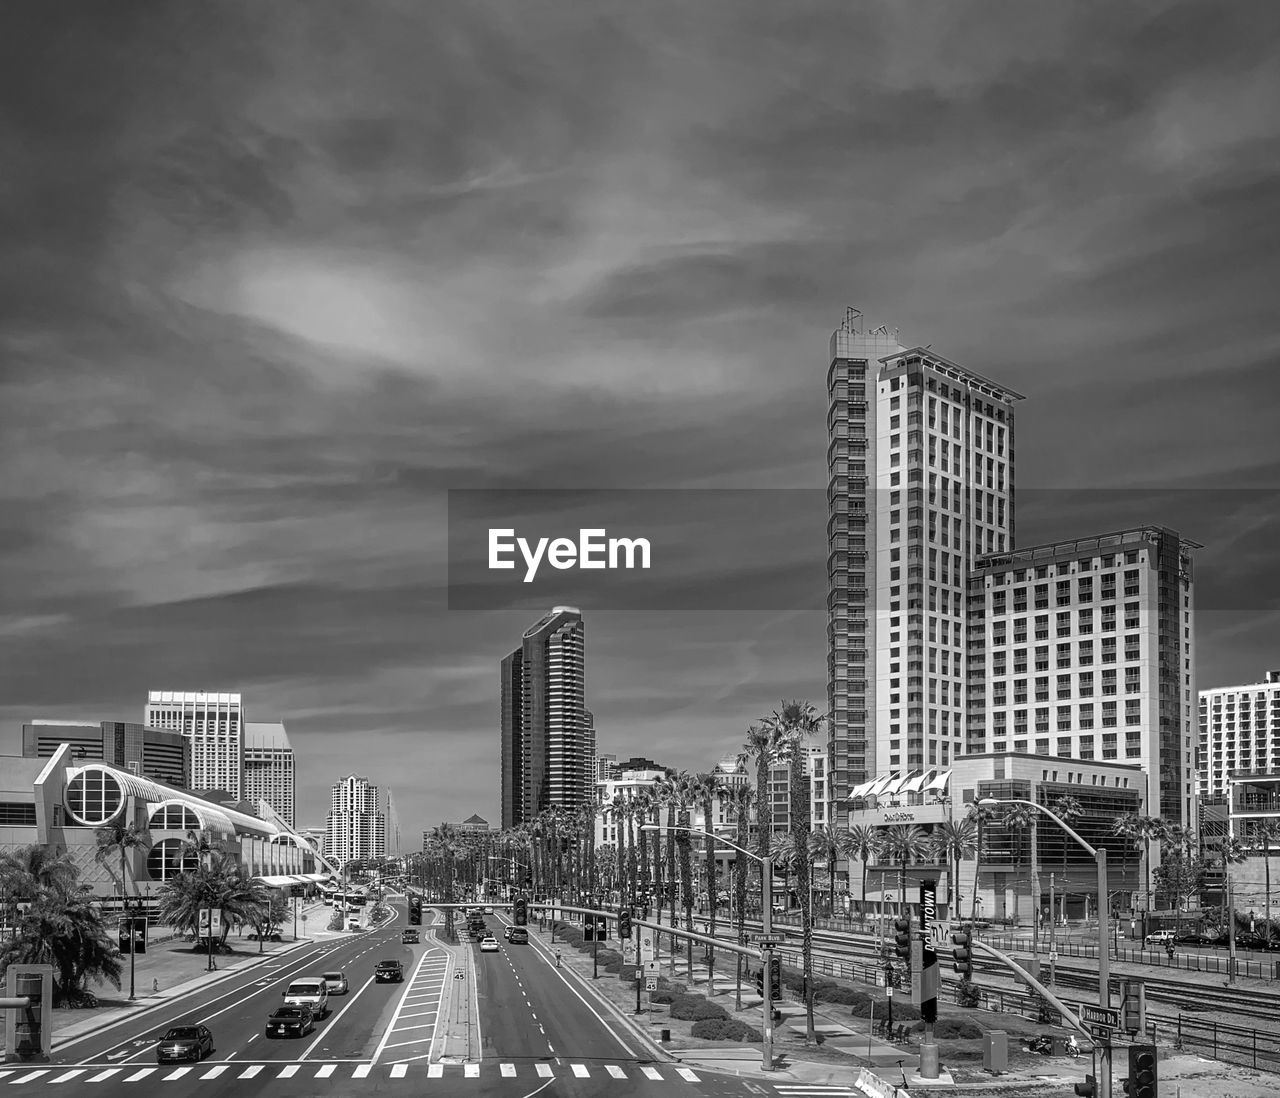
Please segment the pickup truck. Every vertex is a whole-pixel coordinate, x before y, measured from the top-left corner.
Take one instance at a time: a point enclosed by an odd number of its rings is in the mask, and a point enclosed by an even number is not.
[[[314,1017],[325,1018],[329,1013],[327,985],[321,976],[309,976],[292,981],[282,995],[285,1006],[310,1006]]]

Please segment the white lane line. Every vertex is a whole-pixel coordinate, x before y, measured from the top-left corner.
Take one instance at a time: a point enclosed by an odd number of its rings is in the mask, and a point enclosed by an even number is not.
[[[277,1078],[290,1078],[300,1070],[300,1065],[296,1064],[292,1064],[285,1067],[281,1070],[277,1076]]]
[[[372,1064],[361,1064],[355,1068],[352,1078],[364,1078],[368,1076],[371,1070]]]
[[[135,1072],[134,1074],[125,1078],[123,1082],[134,1082],[145,1078],[156,1072],[158,1068],[146,1068]]]
[[[8,1081],[10,1085],[15,1085],[33,1081],[48,1073],[49,1069],[40,1069]]]
[[[327,1064],[321,1067],[320,1067],[315,1076],[315,1078],[326,1078],[333,1074],[336,1069],[336,1064]]]
[[[315,1039],[301,1055],[298,1061],[305,1061],[315,1050],[321,1041],[326,1039],[329,1031],[355,1003],[358,998],[370,985],[374,981],[375,977],[371,975],[365,983],[349,1000],[327,1026],[324,1032],[318,1033]]]
[[[221,1066],[215,1067],[200,1077],[202,1081],[219,1077],[222,1074],[228,1070],[228,1065],[223,1065]]]
[[[190,1073],[194,1069],[188,1066],[176,1069],[176,1070],[162,1079],[166,1082],[177,1080]]]
[[[437,1063],[433,1063],[428,1066],[428,1078],[439,1078],[443,1077],[443,1064]]]
[[[642,1066],[641,1070],[648,1079],[660,1081],[662,1078],[661,1073],[655,1068],[648,1066]]]
[[[585,1064],[572,1064],[571,1066],[574,1076],[580,1078],[588,1078],[590,1074]]]
[[[381,1041],[370,1061],[376,1064],[388,1044],[406,1004],[405,996],[402,996],[396,1007],[391,1020],[384,1033]],[[410,982],[410,988],[421,973],[429,958],[439,959],[437,951],[433,950],[423,954],[419,961],[413,977]]]
[[[504,1063],[500,1065],[501,1076],[506,1077],[514,1077],[516,1074],[516,1069],[514,1063]]]
[[[539,1061],[536,1066],[538,1076],[544,1078],[553,1078],[554,1074],[550,1065]]]
[[[251,1079],[263,1071],[263,1065],[256,1065],[248,1068],[237,1077],[242,1080],[247,1079]]]
[[[122,1070],[121,1068],[111,1068],[103,1071],[94,1076],[90,1077],[86,1082],[93,1083],[104,1081],[110,1078]]]
[[[422,1024],[398,1027],[398,1032],[404,1032],[423,1029],[434,1028],[435,1023],[426,1023]],[[412,1044],[417,1042],[408,1042]]]
[[[684,1067],[679,1067],[675,1070],[683,1079],[689,1082],[700,1082],[699,1076],[694,1073],[691,1069]]]
[[[403,1019],[427,1016],[435,1016],[438,1012],[434,1009],[410,1014],[401,1015]]]
[[[626,1077],[625,1071],[617,1065],[607,1065],[606,1069],[611,1077],[619,1079],[625,1079]]]
[[[476,1078],[479,1074],[479,1063],[466,1063],[464,1066],[464,1077],[469,1078]]]
[[[402,1078],[406,1076],[408,1064],[396,1064],[391,1067],[390,1078]]]
[[[51,1084],[54,1084],[69,1081],[81,1075],[86,1069],[75,1069],[65,1072],[61,1075],[47,1081]]]

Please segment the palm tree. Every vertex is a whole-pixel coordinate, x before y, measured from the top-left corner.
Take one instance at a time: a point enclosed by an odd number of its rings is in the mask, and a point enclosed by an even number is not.
[[[1122,871],[1127,879],[1129,856],[1131,851],[1141,856],[1147,840],[1145,822],[1148,818],[1137,812],[1131,812],[1120,815],[1112,822],[1111,833],[1123,840]],[[1067,836],[1063,833],[1063,848],[1064,878],[1066,863],[1066,844]],[[1146,901],[1148,911],[1153,908],[1150,895],[1148,882]]]
[[[711,773],[703,772],[694,776],[691,785],[691,795],[702,810],[704,819],[705,881],[708,895],[709,917],[708,935],[714,939],[716,933],[718,897],[718,867],[716,859],[716,840],[714,836],[714,804],[721,791],[719,779]],[[711,984],[714,962],[714,946],[708,945],[707,951],[709,988]]]
[[[442,823],[432,829],[427,841],[428,850],[443,861],[443,904],[454,904],[454,867],[455,861],[462,847],[457,830],[452,824]],[[446,906],[445,911],[446,937],[451,941],[454,936],[454,909]]]
[[[980,875],[982,856],[983,827],[995,819],[995,809],[975,802],[971,805],[965,817],[974,823],[976,832],[975,847],[975,865],[973,889],[971,901],[971,914],[970,923],[971,927],[976,926],[977,907],[979,896]]]
[[[769,848],[769,852],[775,873],[780,871],[783,878],[783,893],[787,900],[788,913],[790,910],[790,898],[792,891],[790,878],[795,866],[795,857],[794,836],[788,832],[780,832],[773,835]]]
[[[948,867],[948,876],[951,884],[948,908],[952,919],[959,921],[960,901],[960,862],[974,856],[977,848],[976,839],[977,826],[974,819],[966,817],[960,820],[948,819],[934,828],[931,838],[940,859],[945,861]]]
[[[1265,823],[1254,832],[1254,837],[1262,841],[1264,868],[1264,897],[1266,934],[1269,945],[1272,934],[1271,906],[1270,867],[1270,854],[1273,843],[1280,842],[1280,822],[1272,820]]]
[[[692,930],[693,892],[690,835],[691,825],[690,808],[694,801],[694,788],[692,776],[682,770],[673,781],[675,803],[679,810],[679,830],[676,834],[676,844],[679,850],[681,896],[686,930]],[[691,982],[693,974],[693,938],[686,938],[688,974]]]
[[[41,888],[59,888],[70,890],[78,881],[79,871],[67,852],[52,849],[42,844],[31,844],[0,855],[0,876],[4,879],[6,892],[13,897],[33,900]]]
[[[626,883],[626,876],[625,869],[628,864],[627,851],[626,821],[629,807],[627,797],[620,791],[615,794],[610,803],[616,834],[621,881],[618,900],[620,904],[625,902],[625,894],[629,887]]]
[[[848,857],[860,859],[862,865],[861,910],[864,920],[868,912],[868,902],[866,896],[866,880],[868,865],[871,859],[880,857],[883,837],[879,828],[866,825],[859,825],[849,830]]]
[[[929,851],[928,835],[922,827],[912,824],[896,824],[884,828],[882,855],[891,863],[899,868],[900,914],[907,915],[905,884],[907,867],[924,859]]]
[[[0,954],[0,971],[6,970],[10,964],[49,964],[55,971],[55,1005],[97,1005],[84,986],[86,978],[108,983],[120,990],[122,969],[118,951],[102,916],[84,889],[77,887],[73,877],[70,886],[61,879],[42,886],[18,926],[16,935],[5,943]]]
[[[1037,811],[1028,805],[1016,804],[1009,807],[1004,814],[1004,826],[1012,832],[1015,840],[1013,844],[1015,878],[1020,876],[1022,851],[1026,834],[1030,830],[1034,842],[1034,827]],[[1016,883],[1013,890],[1014,910],[1013,916],[1015,925],[1019,924],[1019,890]],[[1038,908],[1038,897],[1034,903]]]
[[[1144,850],[1145,878],[1148,897],[1151,897],[1151,884],[1152,868],[1151,846],[1154,841],[1163,844],[1176,838],[1173,831],[1174,826],[1159,816],[1146,816],[1142,818],[1141,828]]]
[[[263,920],[263,908],[270,905],[270,891],[259,882],[253,881],[244,868],[231,855],[215,850],[206,862],[192,871],[180,873],[166,882],[159,895],[158,913],[160,921],[176,930],[190,934],[199,933],[201,908],[218,909],[222,915],[222,931],[221,942],[224,946],[232,925],[259,925]]]
[[[211,833],[205,830],[197,831],[188,831],[187,837],[183,845],[185,849],[197,857],[206,867],[210,862],[211,856],[223,850],[222,844],[212,837]]]
[[[152,846],[147,829],[141,827],[135,822],[125,823],[119,818],[114,822],[101,826],[96,833],[97,847],[94,858],[101,864],[118,856],[120,868],[120,883],[122,900],[127,895],[130,875],[128,870],[131,852],[135,850],[149,850]]]
[[[734,787],[726,793],[726,805],[735,822],[735,844],[744,851],[748,848],[749,838],[750,810],[754,800],[754,793],[748,785],[741,784]],[[734,896],[739,944],[743,943],[745,935],[745,911],[747,887],[748,864],[746,855],[740,851],[736,855],[734,863],[735,888]],[[741,983],[742,953],[735,953],[737,960],[737,1009],[741,1011]]]
[[[849,833],[846,828],[835,827],[830,830],[820,830],[810,833],[809,850],[811,862],[826,862],[828,881],[828,917],[834,918],[836,866],[837,860],[846,855]]]
[[[755,762],[755,801],[757,828],[757,853],[761,860],[768,854],[773,821],[771,803],[769,797],[769,772],[775,761],[779,745],[776,730],[765,722],[748,727],[742,750],[737,758],[743,767],[749,759]],[[772,906],[773,897],[769,896],[766,901]]]

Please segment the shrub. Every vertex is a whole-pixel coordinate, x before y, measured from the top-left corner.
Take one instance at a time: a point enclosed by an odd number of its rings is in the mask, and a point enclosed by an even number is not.
[[[691,1035],[696,1038],[712,1040],[728,1040],[752,1042],[761,1042],[764,1036],[753,1027],[736,1019],[726,1018],[724,1019],[706,1019],[695,1022],[691,1030]]]
[[[822,1002],[853,1006],[865,1003],[869,1007],[870,999],[865,993],[854,989],[834,985],[815,989],[815,999]]]
[[[710,1002],[700,995],[685,995],[677,998],[671,1004],[670,1015],[673,1019],[695,1021],[714,1019],[726,1019],[730,1016],[720,1005]]]
[[[622,954],[614,950],[608,949],[600,949],[598,953],[598,962],[600,967],[610,971],[617,971],[617,968],[609,969],[608,966],[620,964],[623,960]]]
[[[651,993],[650,997],[650,1001],[657,1004],[670,1004],[679,996],[674,990],[666,989]]]
[[[968,1040],[982,1038],[983,1030],[973,1022],[968,1019],[939,1019],[934,1025],[934,1035],[937,1039],[960,1040]],[[922,1023],[914,1029],[923,1032],[924,1024]]]
[[[921,1016],[919,1010],[909,1002],[894,996],[892,1011],[895,1024],[902,1022],[920,1020]],[[888,1001],[882,999],[875,1002],[875,1016],[880,1019],[888,1016]]]

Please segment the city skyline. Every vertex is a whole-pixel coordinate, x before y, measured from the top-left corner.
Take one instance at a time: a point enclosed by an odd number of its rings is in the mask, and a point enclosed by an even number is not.
[[[12,128],[5,131],[7,256],[0,285],[0,733],[18,743],[22,724],[41,719],[137,721],[143,692],[160,686],[240,692],[254,721],[286,723],[296,754],[297,823],[322,824],[332,781],[354,770],[393,790],[406,835],[474,813],[499,820],[495,665],[550,603],[533,587],[523,604],[488,612],[448,611],[444,494],[451,488],[773,488],[812,492],[818,501],[786,560],[823,599],[828,340],[849,307],[1018,391],[1018,546],[1152,523],[1196,540],[1197,685],[1231,685],[1280,662],[1280,599],[1270,551],[1280,539],[1280,459],[1270,418],[1280,384],[1269,286],[1277,282],[1275,5],[1041,8],[954,3],[942,17],[903,5],[817,6],[668,6],[602,5],[592,22],[552,11],[533,21],[497,6],[369,12],[160,9],[144,20],[26,14],[9,67]],[[580,601],[591,630],[590,699],[602,752],[706,770],[783,698],[827,699],[824,610],[618,611]],[[676,602],[680,576],[666,575],[658,606]],[[763,538],[759,514],[729,536]],[[745,588],[761,579],[744,571],[715,579]]]

